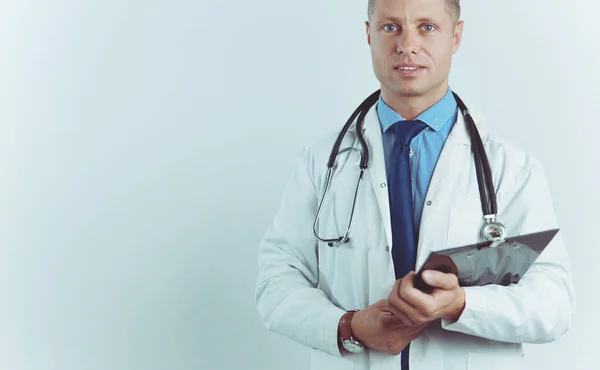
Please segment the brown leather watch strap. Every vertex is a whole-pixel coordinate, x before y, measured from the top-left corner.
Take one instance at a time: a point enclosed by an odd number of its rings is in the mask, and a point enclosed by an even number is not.
[[[340,334],[342,342],[347,340],[351,340],[352,336],[351,327],[351,320],[353,316],[356,311],[354,309],[353,311],[349,311],[347,312],[341,317],[339,325],[340,327]]]

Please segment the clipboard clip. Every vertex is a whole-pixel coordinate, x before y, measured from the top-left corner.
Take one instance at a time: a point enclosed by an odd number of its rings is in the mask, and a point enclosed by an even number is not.
[[[498,238],[493,240],[489,247],[491,248],[495,248],[505,243],[506,241],[506,239],[504,238]]]

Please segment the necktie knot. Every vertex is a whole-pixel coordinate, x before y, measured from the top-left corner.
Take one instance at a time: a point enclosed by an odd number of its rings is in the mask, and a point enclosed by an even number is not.
[[[397,143],[404,146],[408,146],[414,137],[427,127],[425,123],[421,121],[417,120],[404,120],[396,122],[390,128],[395,135]]]

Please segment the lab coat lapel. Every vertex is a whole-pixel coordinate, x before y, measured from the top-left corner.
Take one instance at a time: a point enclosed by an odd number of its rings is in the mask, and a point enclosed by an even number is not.
[[[373,106],[369,111],[365,117],[365,121],[363,127],[364,136],[367,143],[370,155],[368,170],[369,176],[379,208],[384,225],[387,243],[390,247],[392,244],[392,238],[389,199],[387,185],[387,180],[380,122],[377,113],[376,106]]]
[[[453,195],[462,180],[452,174],[459,174],[462,166],[473,165],[471,155],[470,140],[463,115],[459,111],[456,123],[446,141],[435,168],[428,190],[426,200],[434,199],[436,203],[435,209],[439,210],[449,206]],[[387,245],[392,246],[392,235],[388,189],[380,121],[377,113],[376,106],[373,106],[366,115],[363,127],[363,131],[370,155],[368,170],[369,176],[380,211],[385,230]],[[439,243],[445,243],[445,233],[442,237],[436,227],[445,224],[442,220],[424,209],[419,234],[417,264],[427,257],[432,245]],[[485,146],[488,138],[488,132],[485,120],[478,112],[469,108]],[[357,139],[354,144],[359,149],[359,144]],[[354,124],[350,131],[356,130]]]
[[[449,216],[447,210],[451,205],[454,196],[459,190],[462,184],[469,180],[457,176],[462,173],[465,166],[474,166],[470,138],[467,131],[464,117],[459,109],[457,120],[446,141],[441,152],[429,185],[425,201],[432,201],[433,207],[424,207],[420,227],[417,254],[417,270],[432,250],[443,250],[446,246],[447,228],[442,225],[447,225]],[[484,118],[476,111],[470,109],[484,146],[488,140],[488,129]]]

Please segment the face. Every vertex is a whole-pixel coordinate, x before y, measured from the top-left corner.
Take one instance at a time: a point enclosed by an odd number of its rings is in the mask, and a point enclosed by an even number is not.
[[[446,0],[376,0],[372,18],[366,22],[368,42],[370,46],[375,75],[381,83],[382,97],[391,96],[398,98],[405,97],[442,97],[447,90],[452,57],[458,50],[462,36],[463,21],[456,25],[446,7]]]

